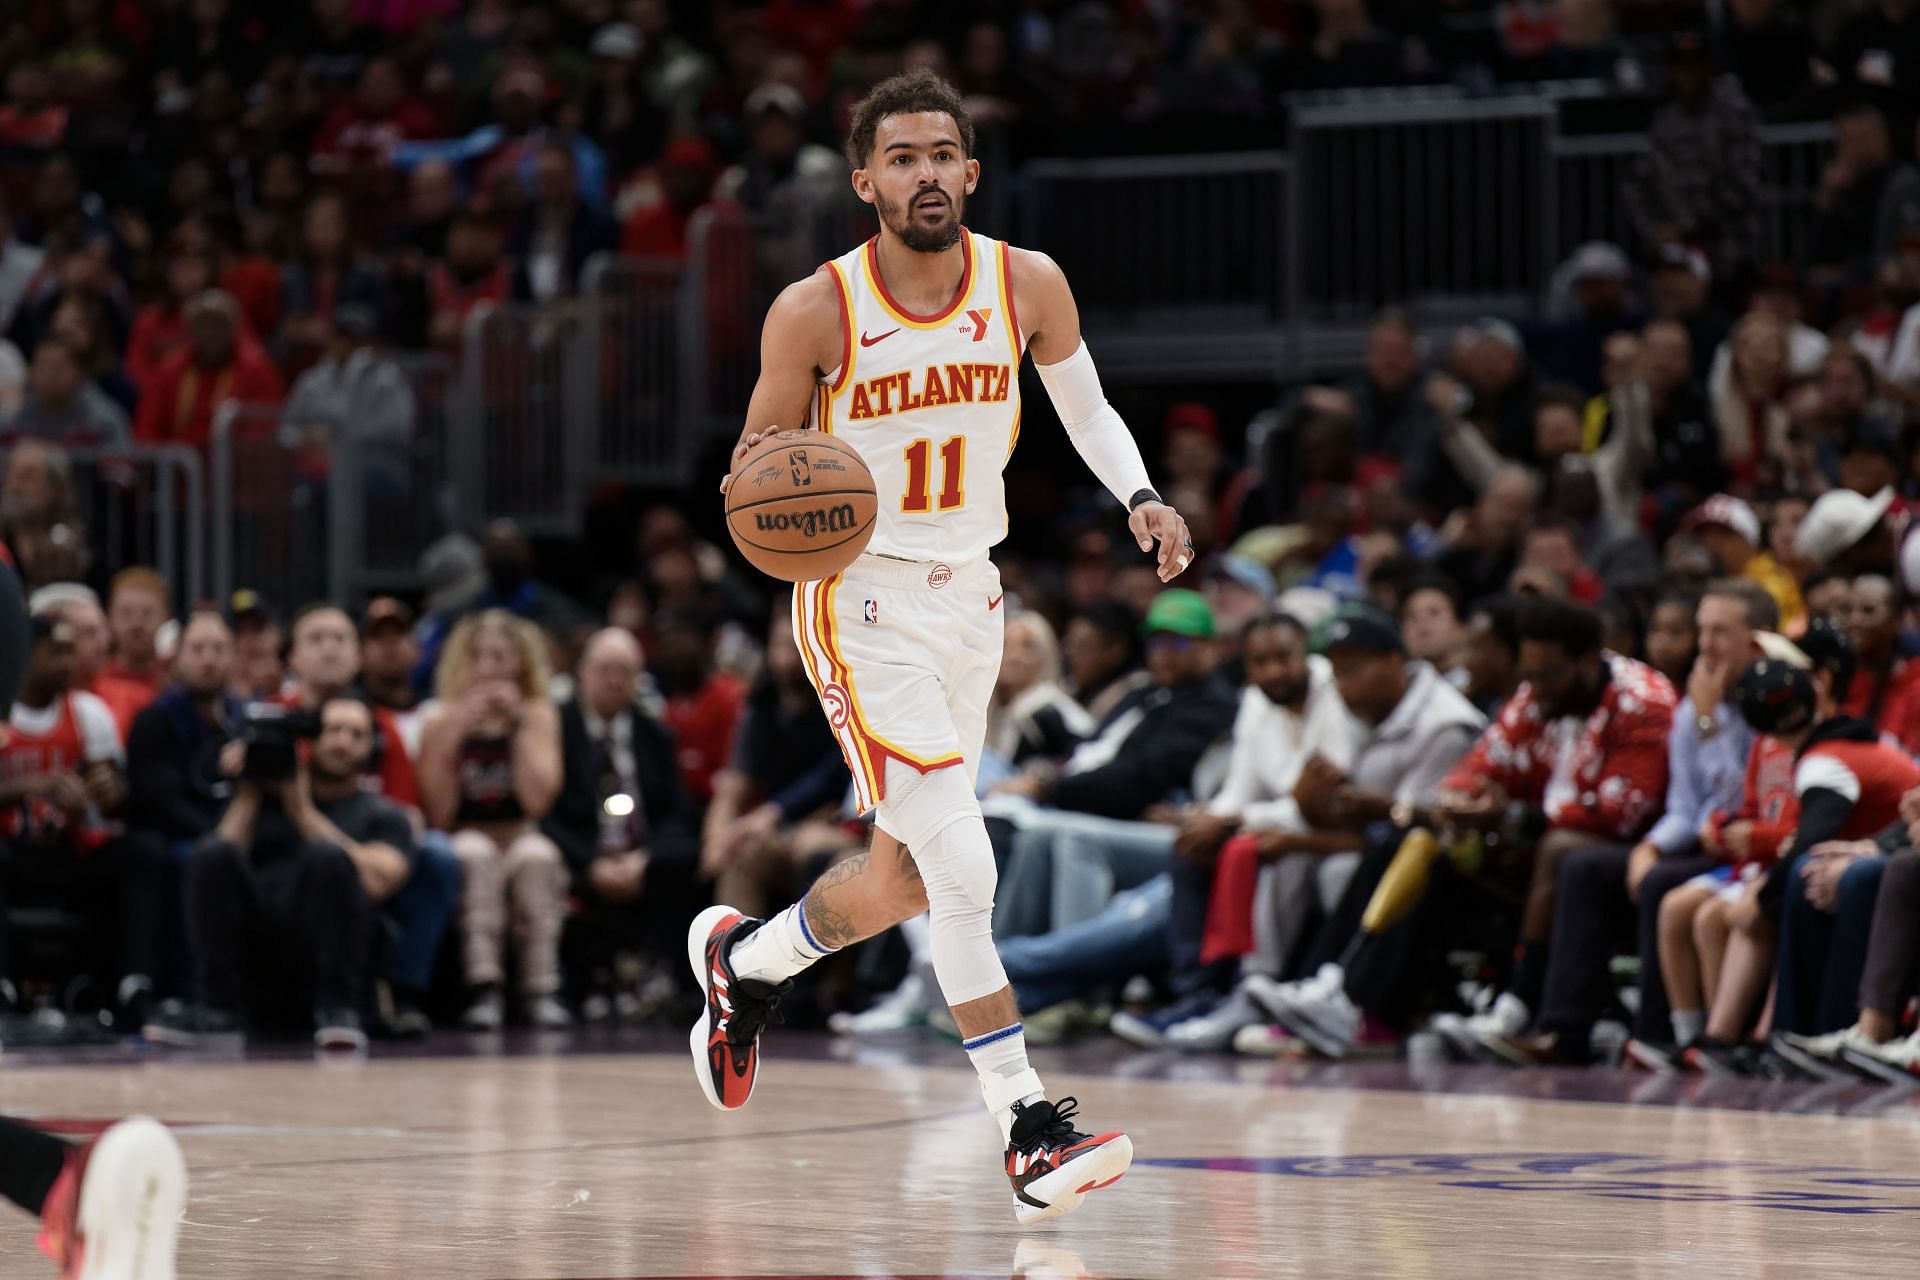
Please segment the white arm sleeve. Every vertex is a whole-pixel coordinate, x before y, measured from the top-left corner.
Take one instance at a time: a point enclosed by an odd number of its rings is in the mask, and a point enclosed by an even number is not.
[[[1125,507],[1140,490],[1153,488],[1136,440],[1106,398],[1084,339],[1073,355],[1056,364],[1035,366],[1073,445],[1094,474]]]

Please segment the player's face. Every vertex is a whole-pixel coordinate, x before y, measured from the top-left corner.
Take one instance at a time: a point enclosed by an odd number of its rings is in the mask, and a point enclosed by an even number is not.
[[[892,115],[880,120],[867,168],[852,175],[857,194],[875,206],[884,227],[914,251],[929,253],[942,252],[959,242],[966,198],[977,183],[979,163],[966,157],[959,140],[960,132],[946,112]]]

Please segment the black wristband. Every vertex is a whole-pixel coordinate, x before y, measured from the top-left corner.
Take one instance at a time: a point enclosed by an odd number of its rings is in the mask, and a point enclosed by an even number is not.
[[[1161,503],[1162,499],[1158,493],[1150,488],[1144,488],[1135,492],[1128,501],[1128,509],[1130,514],[1140,506],[1146,503]]]

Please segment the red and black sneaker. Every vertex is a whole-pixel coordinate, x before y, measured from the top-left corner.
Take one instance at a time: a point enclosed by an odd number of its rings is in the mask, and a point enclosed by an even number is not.
[[[1006,1154],[1006,1169],[1016,1195],[1016,1216],[1024,1227],[1074,1210],[1088,1193],[1115,1183],[1128,1170],[1134,1153],[1130,1138],[1114,1130],[1093,1137],[1076,1130],[1071,1122],[1077,1113],[1077,1098],[1065,1097],[1057,1104],[1044,1100],[1024,1106],[1016,1104],[1010,1142]]]
[[[711,1105],[724,1110],[739,1109],[748,1103],[756,1083],[759,1035],[770,1017],[776,1017],[778,1000],[793,988],[791,980],[777,985],[735,976],[728,957],[731,948],[763,923],[726,906],[718,904],[701,912],[690,925],[688,947],[690,964],[705,996],[705,1008],[690,1033],[690,1047],[700,1085]]]
[[[172,1134],[155,1120],[134,1116],[110,1127],[93,1140],[73,1149],[43,1204],[40,1246],[60,1269],[61,1280],[174,1280],[176,1273],[175,1245],[187,1191],[187,1171],[182,1153]]]

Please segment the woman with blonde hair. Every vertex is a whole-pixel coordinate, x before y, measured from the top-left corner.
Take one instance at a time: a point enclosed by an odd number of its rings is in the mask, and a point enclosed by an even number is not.
[[[1092,717],[1066,692],[1062,682],[1062,656],[1054,630],[1044,617],[1034,612],[1019,612],[1007,620],[1000,676],[989,707],[986,746],[1008,763],[1016,766],[1035,758],[1054,760],[1066,757],[1095,727]]]
[[[491,609],[462,620],[452,631],[436,669],[436,705],[423,727],[419,779],[424,809],[432,826],[449,832],[464,875],[462,898],[465,976],[474,993],[464,1024],[474,1030],[496,1030],[502,1023],[505,936],[510,922],[513,927],[527,1018],[539,1028],[568,1026],[570,1017],[560,998],[559,946],[568,878],[559,847],[537,827],[559,794],[563,773],[559,715],[546,694],[550,674],[545,643],[537,627],[503,610]]]
[[[1727,341],[1728,359],[1714,370],[1710,388],[1712,414],[1720,442],[1721,459],[1733,477],[1736,490],[1752,491],[1759,487],[1762,471],[1781,467],[1790,457],[1789,416],[1783,402],[1791,374],[1788,332],[1779,319],[1768,311],[1754,310],[1738,321]]]

